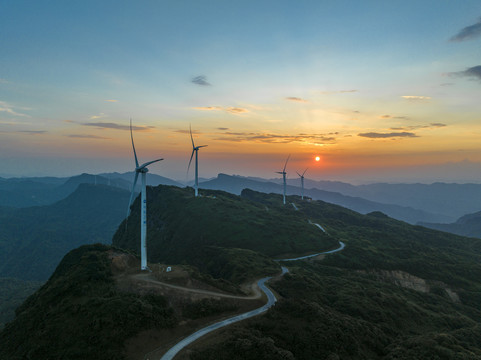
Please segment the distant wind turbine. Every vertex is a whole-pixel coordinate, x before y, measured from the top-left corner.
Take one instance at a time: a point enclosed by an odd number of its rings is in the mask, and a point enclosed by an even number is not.
[[[303,201],[304,197],[304,175],[308,169],[307,167],[304,172],[303,171],[302,176],[298,171],[297,173],[299,176],[301,180],[301,189],[302,187],[301,194],[301,198]]]
[[[135,166],[136,164],[134,182],[132,188],[129,204],[127,212],[127,218],[130,214],[130,210],[133,200],[135,188],[138,178],[139,172],[142,176],[141,181],[142,181],[141,202],[141,270],[147,270],[147,249],[146,244],[147,228],[146,223],[147,211],[146,188],[146,174],[148,170],[147,166],[153,163],[164,160],[162,159],[158,159],[151,161],[145,163],[139,166],[135,148],[134,143],[132,129],[132,121],[130,118],[130,128],[132,145],[135,159]]]
[[[192,143],[193,148],[191,156],[188,167],[187,172],[189,172],[190,167],[195,151],[195,185],[194,183],[195,197],[199,196],[198,195],[198,150],[203,147],[207,147],[208,145],[195,146],[192,134],[191,125],[190,127],[190,135]]]
[[[290,155],[289,155],[286,161],[283,169],[282,172],[275,172],[283,175],[283,204],[286,204],[286,174],[287,174],[285,170],[286,170],[287,163],[290,157]]]

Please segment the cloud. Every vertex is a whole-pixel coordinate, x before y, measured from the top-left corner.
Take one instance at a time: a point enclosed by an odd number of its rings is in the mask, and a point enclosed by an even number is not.
[[[175,132],[185,134],[190,134],[190,130],[180,129],[178,130],[174,130]],[[192,130],[192,134],[202,134],[202,133],[196,130]]]
[[[210,106],[206,107],[194,107],[194,109],[204,111],[211,111],[222,110],[223,108],[219,106]]]
[[[26,117],[30,117],[30,116],[26,114],[20,113],[14,110],[14,107],[6,102],[2,101],[0,101],[0,112],[5,112],[11,115],[15,116]]]
[[[429,100],[432,98],[428,96],[420,96],[410,95],[406,95],[404,96],[400,96],[403,98],[410,101],[424,101]]]
[[[211,86],[211,85],[207,80],[206,76],[202,75],[198,76],[197,76],[191,79],[191,82],[197,85],[204,86]]]
[[[103,113],[98,114],[100,115],[94,115],[89,118],[90,120],[101,119],[99,118],[104,118],[107,116]]]
[[[88,135],[76,134],[73,134],[69,135],[65,135],[68,137],[73,138],[90,139],[95,139],[106,140],[110,139],[110,138],[93,135]]]
[[[279,143],[292,143],[294,142],[305,143],[313,145],[323,145],[335,143],[336,139],[334,135],[338,135],[338,133],[319,134],[304,134],[290,135],[266,133],[244,132],[225,132],[220,135],[222,136],[215,139],[216,140],[238,142]]]
[[[379,116],[379,118],[384,119],[391,119],[404,120],[408,120],[409,118],[405,116],[394,116],[386,114],[384,115]]]
[[[286,97],[285,99],[289,101],[305,103],[306,103],[310,102],[306,100],[298,97]]]
[[[6,80],[7,79],[0,78],[0,84],[7,84],[10,82]]]
[[[379,138],[389,138],[410,137],[417,137],[417,135],[411,132],[402,132],[382,133],[371,132],[367,133],[362,133],[358,134],[358,136],[363,137],[376,139]]]
[[[229,128],[220,127],[216,129],[219,129],[217,130],[225,131],[229,130]]]
[[[224,108],[224,110],[230,113],[234,114],[238,114],[250,112],[247,109],[234,107],[227,107],[229,108]]]
[[[481,36],[481,17],[475,24],[468,26],[464,28],[457,34],[450,39],[450,41],[457,42],[465,41],[466,40],[470,40],[478,37]]]
[[[104,101],[109,102],[115,103],[119,101],[118,100],[112,99],[107,99]]]
[[[321,94],[337,94],[350,93],[354,93],[359,91],[355,89],[351,89],[353,90],[348,90],[332,91],[320,91]]]
[[[247,113],[250,111],[244,108],[234,107],[210,106],[207,106],[209,107],[196,107],[193,109],[204,111],[224,111],[233,114],[238,114]]]
[[[114,123],[110,123],[97,122],[93,123],[86,123],[80,124],[84,126],[89,126],[96,127],[100,129],[111,129],[122,130],[126,130],[130,131],[130,127],[129,125],[125,125]],[[141,131],[148,131],[151,129],[156,128],[153,126],[132,126],[132,130]]]
[[[481,65],[476,66],[472,67],[460,72],[457,72],[449,73],[449,75],[460,76],[475,78],[477,78],[481,80]]]
[[[448,125],[441,123],[431,123],[427,125],[417,125],[402,127],[394,127],[390,128],[390,130],[401,131],[410,131],[420,129],[431,129],[436,128],[445,127]]]
[[[44,134],[48,131],[38,130],[20,130],[15,132],[20,133],[31,135],[37,135]]]

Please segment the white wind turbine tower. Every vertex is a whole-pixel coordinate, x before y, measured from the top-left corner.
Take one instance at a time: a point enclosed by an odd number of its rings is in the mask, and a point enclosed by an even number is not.
[[[286,161],[282,172],[277,172],[278,174],[282,174],[283,176],[283,204],[286,204],[286,174],[287,174],[285,170],[286,170],[286,166],[288,161],[290,157],[290,155],[289,155]]]
[[[301,180],[301,189],[302,187],[301,194],[301,198],[303,201],[304,197],[304,175],[308,169],[307,167],[304,172],[303,171],[302,176],[298,171],[297,173],[299,176]]]
[[[151,161],[145,163],[139,166],[135,148],[134,143],[132,131],[132,121],[130,118],[130,128],[132,145],[135,159],[135,166],[136,164],[134,182],[132,188],[129,204],[127,214],[127,218],[130,214],[130,210],[133,200],[135,188],[138,178],[139,174],[141,174],[142,187],[141,196],[141,270],[147,270],[147,249],[146,245],[147,227],[146,223],[147,213],[146,186],[146,174],[148,170],[147,166],[153,163],[164,160],[162,159],[158,159]]]
[[[194,186],[195,192],[195,197],[199,196],[198,195],[198,150],[203,147],[207,147],[208,145],[195,146],[192,134],[191,127],[190,128],[190,135],[192,143],[193,148],[191,156],[188,167],[187,172],[189,172],[190,167],[194,153],[195,151],[195,182]]]

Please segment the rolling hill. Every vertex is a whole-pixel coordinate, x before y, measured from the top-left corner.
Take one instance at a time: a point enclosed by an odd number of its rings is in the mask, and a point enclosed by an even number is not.
[[[481,238],[481,212],[476,212],[476,213],[464,215],[455,222],[447,224],[440,223],[436,223],[420,222],[419,225],[438,230],[448,232],[459,235],[464,236],[472,237]]]
[[[289,205],[283,206],[281,196],[246,190],[239,196],[219,191],[202,191],[203,197],[193,198],[191,189],[161,186],[149,189],[149,254],[152,268],[159,261],[180,262],[198,267],[208,277],[236,284],[277,271],[280,265],[273,262],[272,257],[330,248],[333,243],[343,241],[347,246],[342,252],[309,260],[282,263],[290,272],[271,284],[282,299],[265,314],[227,327],[191,345],[181,356],[186,359],[300,359],[371,359],[378,360],[411,359],[481,359],[481,279],[481,240],[444,233],[392,219],[379,211],[363,215],[339,206],[319,201],[301,201],[298,196],[288,196]],[[155,295],[145,290],[140,294],[131,287],[124,287],[115,270],[118,256],[130,256],[117,248],[91,244],[72,251],[62,261],[48,282],[18,309],[16,318],[0,334],[0,358],[19,359],[29,356],[54,359],[79,359],[92,358],[143,359],[145,354],[156,348],[166,349],[187,333],[173,307],[177,299]],[[137,250],[140,203],[137,198],[127,223],[120,224],[113,241],[116,246]],[[198,327],[225,316],[220,308],[211,307],[210,317],[199,320]],[[130,351],[132,343],[143,344],[142,351]],[[198,310],[209,304],[191,306],[184,297],[184,305]],[[327,234],[308,222],[321,224]]]

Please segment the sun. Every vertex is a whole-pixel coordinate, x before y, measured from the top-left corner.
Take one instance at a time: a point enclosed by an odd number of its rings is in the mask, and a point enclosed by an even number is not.
[[[315,159],[316,162],[319,162],[320,160],[320,156],[316,156]]]

